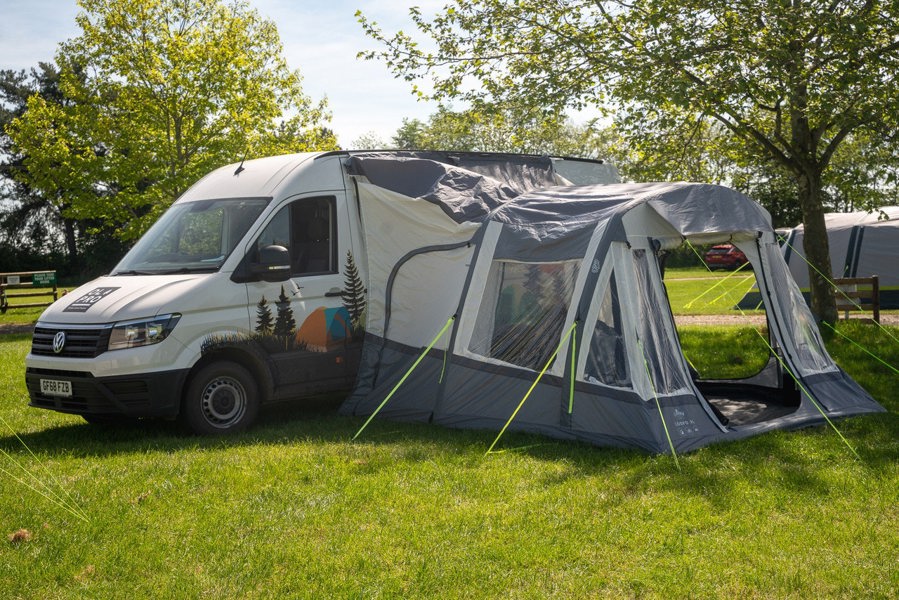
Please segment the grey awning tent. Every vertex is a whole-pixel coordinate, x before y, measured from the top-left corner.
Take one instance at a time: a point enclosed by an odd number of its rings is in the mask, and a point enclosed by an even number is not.
[[[766,210],[742,194],[719,186],[689,183],[560,185],[551,164],[542,181],[531,176],[494,178],[491,173],[433,160],[414,169],[415,177],[427,172],[429,181],[391,181],[379,157],[355,156],[350,167],[357,179],[368,260],[369,302],[362,362],[355,390],[340,409],[345,414],[370,416],[394,390],[378,417],[464,428],[502,429],[531,386],[533,390],[509,428],[591,443],[664,452],[686,451],[719,441],[739,439],[773,429],[803,426],[832,418],[884,410],[832,361],[784,261]],[[658,251],[680,245],[685,238],[698,243],[729,240],[746,253],[766,294],[771,347],[777,350],[764,370],[749,381],[708,383],[694,380],[683,355],[659,271]],[[399,388],[395,386],[430,343],[434,346]],[[749,416],[726,417],[723,409],[739,404]],[[546,366],[546,373],[534,387],[538,373]],[[445,335],[434,338],[449,321]],[[425,156],[397,160],[429,160]]]

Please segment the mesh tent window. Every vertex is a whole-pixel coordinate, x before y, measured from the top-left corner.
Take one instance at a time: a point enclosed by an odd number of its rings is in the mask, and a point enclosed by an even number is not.
[[[614,272],[612,272],[605,289],[591,337],[584,373],[586,381],[622,387],[630,386],[630,376],[628,372],[624,335],[621,316],[621,308],[618,296],[618,289]]]
[[[806,373],[814,373],[835,370],[835,365],[825,349],[823,341],[814,322],[814,318],[807,305],[798,286],[793,279],[786,264],[781,258],[779,246],[775,243],[766,245],[764,250],[767,255],[767,273],[778,293],[772,295],[785,318],[785,323],[796,350],[796,360],[800,368]]]
[[[667,298],[661,293],[654,256],[643,249],[637,249],[632,252],[637,291],[636,303],[637,313],[637,334],[641,344],[643,355],[639,360],[646,362],[652,385],[656,394],[668,394],[690,388],[686,371],[682,364],[684,359],[674,332],[668,330],[663,312],[669,310]]]
[[[556,349],[563,334],[564,323],[575,285],[579,265],[578,261],[570,261],[547,263],[527,263],[497,260],[492,263],[486,288],[485,299],[479,310],[474,333],[468,348],[471,352],[485,357],[536,370],[542,369]]]

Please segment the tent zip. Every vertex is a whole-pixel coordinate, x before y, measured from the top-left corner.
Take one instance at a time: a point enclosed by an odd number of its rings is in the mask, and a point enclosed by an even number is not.
[[[400,258],[391,270],[386,283],[384,324],[382,335],[382,341],[378,349],[379,361],[387,341],[389,328],[392,315],[392,299],[394,283],[400,269],[408,262],[415,257],[432,252],[444,252],[458,249],[472,245],[473,238],[465,241],[441,245],[424,246],[410,251]]]
[[[570,416],[573,412],[574,386],[576,373],[577,349],[577,327],[579,320],[574,321],[571,332],[572,336],[572,343],[570,375],[569,402],[568,407],[568,413]]]

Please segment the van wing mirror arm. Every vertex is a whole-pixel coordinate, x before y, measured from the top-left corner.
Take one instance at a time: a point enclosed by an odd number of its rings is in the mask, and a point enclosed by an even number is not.
[[[250,254],[244,257],[231,277],[232,281],[243,283],[253,281],[282,282],[290,279],[291,271],[291,263],[289,251],[285,247],[277,245],[270,245],[259,249],[258,260],[252,260]]]

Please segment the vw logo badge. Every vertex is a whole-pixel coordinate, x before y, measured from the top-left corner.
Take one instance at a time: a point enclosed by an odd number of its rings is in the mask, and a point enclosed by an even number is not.
[[[53,344],[52,346],[54,353],[58,353],[62,352],[66,341],[66,336],[64,331],[58,331],[55,335],[53,339]]]

